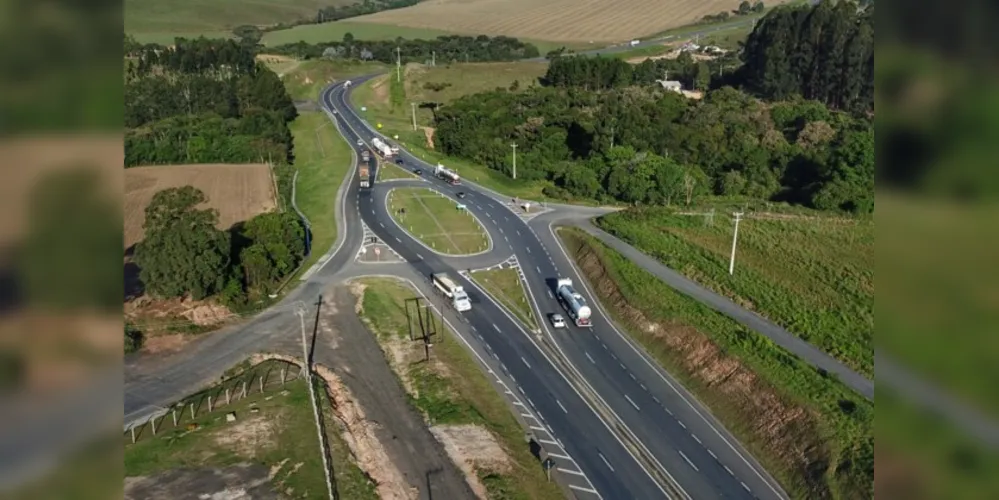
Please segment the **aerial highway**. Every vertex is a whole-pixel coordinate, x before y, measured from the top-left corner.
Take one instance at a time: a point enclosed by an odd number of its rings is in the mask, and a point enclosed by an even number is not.
[[[561,312],[551,284],[559,277],[570,277],[578,287],[586,287],[560,248],[543,245],[536,228],[518,215],[515,203],[469,185],[455,186],[427,175],[423,180],[376,183],[370,191],[360,194],[357,205],[362,219],[379,238],[392,247],[423,275],[443,271],[456,272],[473,267],[457,258],[440,256],[421,245],[393,222],[384,200],[392,186],[422,185],[453,196],[459,191],[466,193],[461,202],[484,226],[493,240],[492,262],[513,254],[518,261],[543,331],[537,336],[525,331],[481,293],[472,311],[463,315],[494,349],[508,368],[519,370],[515,376],[534,403],[555,407],[542,411],[544,415],[571,416],[563,421],[549,421],[565,446],[600,492],[609,498],[617,498],[623,487],[627,497],[650,498],[648,480],[615,484],[615,479],[628,471],[655,479],[660,491],[651,497],[694,498],[783,498],[787,495],[756,461],[692,397],[614,327],[597,306],[592,317],[593,327],[551,331],[545,321],[549,313]],[[348,103],[349,86],[336,84],[323,91],[321,103],[342,125],[338,127],[352,145],[360,139],[367,144],[379,136]],[[603,452],[607,465],[569,444],[578,441],[597,443],[601,450],[617,449],[613,461]],[[407,167],[431,172],[433,167],[402,149],[399,154]],[[564,405],[566,401],[590,410],[566,412],[553,403]],[[354,79],[354,86],[366,79]],[[551,231],[547,224],[539,230]],[[474,284],[463,284],[474,291]]]

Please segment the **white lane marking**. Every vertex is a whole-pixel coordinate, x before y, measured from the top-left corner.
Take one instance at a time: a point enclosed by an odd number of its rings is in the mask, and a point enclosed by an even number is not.
[[[627,371],[627,369],[623,363],[619,363],[619,365],[623,371],[624,370]]]
[[[397,237],[395,237],[395,240],[400,243],[401,243],[401,239],[400,239]]]
[[[606,350],[608,349],[605,343],[601,343],[602,347]]]
[[[710,455],[716,460],[718,459],[714,452],[711,450],[709,449],[707,450],[709,454]]]
[[[686,429],[686,426],[682,421],[678,420],[677,421],[682,428]]]
[[[549,432],[545,428],[537,426],[530,426],[530,429],[541,432]]]
[[[502,235],[504,232],[502,228],[498,228],[499,231]]]
[[[636,410],[640,411],[640,409],[638,405],[627,395],[625,395],[625,397],[627,400]]]
[[[541,443],[550,445],[555,446],[560,446],[560,444],[559,443],[552,440],[546,439],[538,439],[537,441]]]
[[[743,482],[740,482],[741,486],[748,492],[751,492],[750,488]]]
[[[530,250],[530,248],[529,247],[525,247],[525,248],[527,252],[527,253],[531,253]]]
[[[536,409],[536,408],[532,400],[529,399],[531,398],[527,398],[528,402],[531,407]]]
[[[699,472],[699,470],[693,463],[682,451],[678,450],[677,450],[680,455],[694,470]]]
[[[571,489],[584,492],[589,493],[596,495],[598,495],[597,491],[591,488],[584,487],[575,485],[574,484],[570,484],[567,486]]]
[[[600,457],[607,467],[613,472],[615,472],[614,468],[609,462],[602,454],[603,453],[598,452],[599,457]]]
[[[550,298],[554,298],[553,294],[552,294],[551,290],[547,290],[547,292]]]
[[[645,391],[647,391],[647,390],[646,386],[642,383],[640,383],[640,387]]]
[[[492,323],[492,325],[496,331],[502,333],[500,328],[494,323]]]
[[[594,359],[589,355],[589,353],[584,351],[584,352],[586,356],[592,364],[596,364]]]
[[[725,470],[731,475],[734,476],[734,474],[730,468],[726,465],[724,465]]]
[[[518,400],[519,401],[514,401],[514,405],[526,408],[526,407],[523,403]],[[506,391],[509,395],[513,395],[514,394],[510,391]]]
[[[552,452],[547,452],[548,456],[565,460],[575,463],[575,461],[570,457],[566,455],[561,454]]]
[[[629,375],[632,379],[633,380],[637,380],[634,374],[630,372],[629,371]]]
[[[699,444],[703,445],[702,441],[694,434],[691,434],[691,435],[695,441]]]
[[[557,398],[556,401],[558,405],[562,410],[563,412],[567,414],[568,413],[564,406],[562,404]]]
[[[528,362],[524,357],[521,357],[522,362],[526,365],[528,369],[531,369],[531,365]]]
[[[541,270],[540,270],[539,266],[536,266],[536,272],[537,270],[538,274],[541,274]]]
[[[421,260],[425,259],[424,258],[421,254],[417,253],[416,256]]]
[[[521,386],[517,385],[518,390],[521,394],[526,396],[525,392],[524,391]]]
[[[566,469],[558,466],[557,470],[564,473],[572,474],[581,476],[585,477],[585,473],[584,475],[581,471],[577,471]]]
[[[507,236],[504,236],[504,240],[509,243],[509,240]]]
[[[535,417],[533,415],[525,413],[520,413],[521,417],[526,418],[535,419]]]
[[[385,225],[381,222],[379,222],[380,227],[385,228]]]
[[[519,230],[516,230],[517,235],[520,236],[521,234]]]

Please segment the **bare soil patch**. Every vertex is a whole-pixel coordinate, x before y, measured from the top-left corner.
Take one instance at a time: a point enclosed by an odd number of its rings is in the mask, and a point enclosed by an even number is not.
[[[154,299],[148,296],[142,296],[124,303],[124,319],[140,325],[149,338],[160,332],[168,332],[179,323],[185,323],[198,327],[207,328],[219,326],[237,317],[226,307],[216,303],[212,300],[197,301],[179,298],[169,299]]]
[[[274,440],[274,431],[279,424],[273,420],[280,415],[280,413],[266,417],[262,416],[251,417],[237,422],[216,433],[215,439],[217,443],[238,453],[242,456],[256,456],[260,450],[271,448],[275,445]]]
[[[626,324],[663,344],[685,374],[706,389],[700,394],[714,411],[738,416],[736,425],[755,444],[765,450],[767,455],[809,481],[811,490],[819,497],[826,486],[821,483],[821,477],[831,460],[829,452],[820,440],[822,432],[815,416],[781,395],[736,358],[726,354],[703,333],[690,326],[677,322],[657,322],[649,320],[643,312],[630,304],[604,266],[600,256],[584,243],[573,248],[569,248],[586,278],[599,293],[601,302],[611,309],[617,311]]]
[[[150,476],[130,477],[124,479],[124,500],[172,500],[182,498],[191,498],[205,500],[268,500],[281,498],[270,484],[267,467],[259,464],[239,464],[223,468],[179,469],[167,471]]]
[[[489,472],[499,474],[511,473],[512,468],[507,453],[493,435],[487,430],[481,427],[473,425],[440,425],[429,428],[438,441],[442,443],[451,460],[461,469],[473,490],[479,498],[488,498],[488,491],[478,478],[478,472]]]
[[[202,208],[213,208],[219,211],[219,229],[226,229],[238,222],[247,220],[256,215],[274,210],[276,206],[276,195],[269,166],[262,164],[205,164],[201,165],[178,165],[129,168],[125,170],[125,249],[140,241],[143,236],[144,211],[156,192],[164,189],[189,185],[199,189],[204,192],[208,200]]]

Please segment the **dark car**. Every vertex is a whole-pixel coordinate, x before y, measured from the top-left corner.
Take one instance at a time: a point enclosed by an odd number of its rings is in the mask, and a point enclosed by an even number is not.
[[[422,170],[420,169],[415,169],[414,172],[415,175],[422,175]]]
[[[396,164],[398,165],[402,165],[404,164],[404,160],[401,158],[397,158],[395,161]]]
[[[456,194],[457,198],[461,199],[465,198],[465,192],[457,192]]]

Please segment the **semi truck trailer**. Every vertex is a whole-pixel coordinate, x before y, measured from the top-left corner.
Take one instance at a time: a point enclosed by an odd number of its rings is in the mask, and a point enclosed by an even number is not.
[[[462,312],[470,310],[471,306],[469,298],[463,287],[459,285],[449,276],[445,273],[434,273],[431,276],[434,287],[441,293],[451,301],[452,305],[458,312]]]
[[[371,186],[370,171],[368,162],[360,164],[358,170],[359,174],[359,187],[364,188],[370,188]]]
[[[373,146],[377,149],[382,156],[387,157],[391,157],[394,153],[393,148],[379,138],[375,137],[372,141]]]
[[[440,179],[453,185],[459,185],[461,184],[459,175],[454,171],[443,166],[439,162],[435,168],[435,176]]]
[[[591,310],[582,296],[574,290],[572,280],[564,278],[560,278],[557,282],[556,296],[564,308],[577,327],[591,327],[592,324],[590,320]]]

